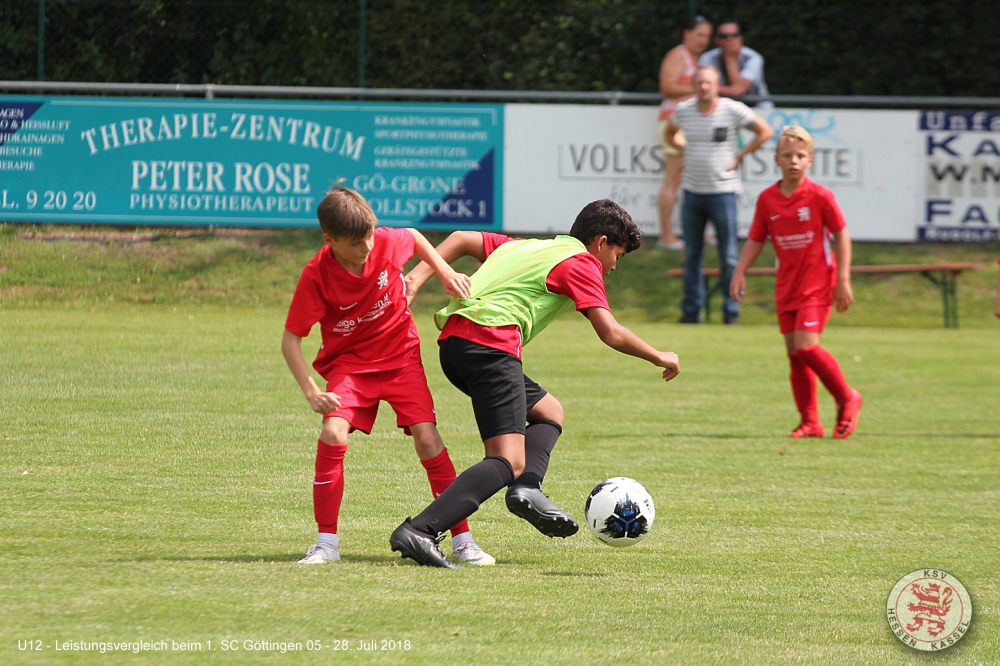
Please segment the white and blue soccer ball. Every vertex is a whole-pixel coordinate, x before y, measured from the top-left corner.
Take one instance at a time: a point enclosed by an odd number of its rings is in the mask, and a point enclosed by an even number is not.
[[[627,547],[638,543],[649,531],[653,524],[655,516],[655,508],[651,496],[641,484],[631,478],[623,477],[615,477],[602,482],[592,490],[586,501],[585,514],[588,528],[599,541],[614,547]]]

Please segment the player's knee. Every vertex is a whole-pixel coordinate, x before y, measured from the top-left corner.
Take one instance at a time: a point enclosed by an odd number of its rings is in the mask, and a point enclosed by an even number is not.
[[[426,460],[434,457],[441,453],[444,449],[444,443],[436,427],[433,423],[427,423],[425,424],[416,424],[409,427],[410,433],[413,437],[415,450],[418,456],[422,460]]]
[[[324,444],[331,444],[346,445],[348,442],[348,427],[342,427],[337,424],[331,423],[332,419],[328,419],[324,426],[319,438]]]
[[[414,444],[415,450],[420,460],[425,460],[436,457],[444,450],[444,445],[440,437],[434,438],[420,438],[414,437]]]
[[[562,427],[565,417],[563,408],[560,402],[551,394],[547,394],[544,398],[537,403],[529,412],[528,419],[529,423],[546,422],[554,423]]]

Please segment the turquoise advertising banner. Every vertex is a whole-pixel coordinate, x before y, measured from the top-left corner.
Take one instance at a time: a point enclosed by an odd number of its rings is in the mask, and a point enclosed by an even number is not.
[[[502,219],[503,105],[422,104],[21,96],[0,98],[0,220],[41,222],[296,227],[316,225],[316,207],[324,192],[340,179],[367,197],[382,224],[433,229],[454,228],[500,230]]]

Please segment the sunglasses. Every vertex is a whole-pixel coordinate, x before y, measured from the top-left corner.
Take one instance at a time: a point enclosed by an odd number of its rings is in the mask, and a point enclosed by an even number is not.
[[[727,39],[736,38],[742,35],[740,32],[735,32],[731,33],[716,33],[716,37],[720,39]]]

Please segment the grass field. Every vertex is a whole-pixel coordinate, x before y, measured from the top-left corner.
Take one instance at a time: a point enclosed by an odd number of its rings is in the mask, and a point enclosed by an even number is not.
[[[153,305],[95,295],[96,276],[73,294],[73,277],[62,286],[17,289],[10,276],[38,270],[22,257],[59,247],[3,245],[7,290],[0,306],[0,663],[57,664],[191,663],[748,664],[991,664],[1000,662],[1000,371],[996,329],[830,327],[823,340],[867,399],[858,431],[847,441],[785,439],[796,420],[780,338],[774,324],[737,327],[636,323],[633,328],[652,343],[680,354],[682,376],[664,385],[653,367],[604,348],[579,316],[559,320],[525,351],[526,371],[563,401],[568,419],[545,486],[552,498],[580,517],[588,490],[607,476],[639,478],[657,501],[657,521],[647,540],[632,549],[614,551],[582,533],[567,540],[548,540],[508,513],[495,497],[471,521],[477,540],[499,560],[496,567],[455,571],[420,568],[389,553],[388,533],[430,499],[424,472],[386,409],[372,436],[352,439],[341,527],[343,562],[316,568],[295,565],[315,535],[310,503],[313,454],[319,426],[284,366],[278,347],[284,311],[268,302],[254,309],[205,305],[190,297]],[[977,610],[970,636],[935,660],[909,650],[890,635],[883,606],[896,579],[921,566],[940,566],[963,580]],[[459,470],[483,456],[467,401],[444,381],[436,362],[427,312],[419,316],[442,432]],[[60,649],[67,641],[166,641],[166,651],[106,654]],[[316,640],[323,650],[281,653],[279,644]],[[821,393],[823,420],[832,427],[833,403]],[[208,263],[204,271],[224,284],[225,271]],[[176,651],[173,644],[199,643],[200,652]],[[291,291],[275,277],[275,293]],[[295,278],[299,265],[279,269]]]
[[[178,233],[200,235],[177,238],[177,230],[139,230],[133,234],[104,227],[80,228],[55,225],[27,226],[0,223],[0,308],[116,309],[143,306],[287,307],[302,266],[321,247],[319,230],[247,231],[221,229],[214,232],[182,230]],[[965,328],[997,328],[997,319],[993,314],[1000,243],[978,245],[854,243],[854,264],[890,264],[982,262],[983,270],[964,273],[958,281],[960,325]],[[937,327],[943,325],[941,292],[919,274],[855,276],[856,308],[832,321],[837,326]],[[683,281],[666,278],[666,270],[682,266],[683,253],[657,251],[647,243],[622,261],[607,286],[610,303],[618,315],[634,321],[677,321]],[[751,277],[742,320],[748,324],[770,324],[775,320],[773,300],[774,278]],[[425,312],[447,301],[434,281],[418,297],[416,308]],[[768,247],[755,265],[774,266],[774,255]],[[709,247],[705,265],[717,265],[717,258]],[[468,272],[475,270],[475,261],[456,264]],[[437,243],[443,234],[428,234]],[[61,240],[71,234],[80,240]]]

